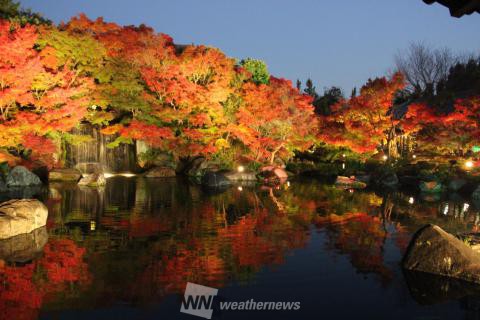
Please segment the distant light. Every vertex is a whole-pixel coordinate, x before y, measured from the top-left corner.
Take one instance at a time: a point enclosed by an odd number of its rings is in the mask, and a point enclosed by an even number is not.
[[[466,212],[469,208],[469,204],[468,203],[464,203],[463,208],[463,212]]]
[[[238,166],[237,169],[237,171],[241,173],[242,172],[244,172],[245,168],[242,166]]]
[[[342,169],[345,169],[346,165],[345,163],[342,163]]]
[[[473,167],[474,165],[475,164],[471,161],[466,161],[465,163],[465,167],[469,169]]]
[[[90,229],[91,231],[95,231],[96,227],[96,222],[95,220],[91,220],[90,223]]]
[[[120,175],[124,177],[133,177],[136,175],[132,173],[121,173],[118,175]]]
[[[448,204],[447,204],[444,209],[444,213],[443,211],[444,215],[446,215],[448,214],[449,206]]]
[[[243,190],[242,186],[238,186],[237,190],[238,188],[238,191],[243,191]]]
[[[417,156],[415,154],[411,157],[414,159],[416,159]]]
[[[114,174],[110,173],[103,173],[104,177],[106,178],[110,178],[114,176]]]
[[[354,189],[350,189],[348,190],[350,193],[354,193]]]
[[[412,197],[410,197],[408,201],[411,205],[412,204],[414,203],[414,198]]]
[[[382,159],[385,160],[389,159],[388,158],[388,156],[387,155],[383,155]]]
[[[290,181],[288,181],[286,182],[287,186],[290,186]]]
[[[345,158],[346,156],[346,154],[342,154],[342,157]]]

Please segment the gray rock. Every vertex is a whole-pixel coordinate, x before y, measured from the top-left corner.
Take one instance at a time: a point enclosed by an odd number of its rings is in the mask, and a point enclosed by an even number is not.
[[[95,174],[84,175],[78,183],[78,185],[82,186],[97,187],[106,185],[106,181],[105,177],[103,173],[93,173]]]
[[[170,167],[155,167],[146,172],[145,177],[152,178],[156,178],[175,177],[176,175],[176,173],[174,169]]]
[[[472,199],[476,200],[480,200],[480,186],[478,186],[473,192],[471,196],[472,198]]]
[[[218,172],[207,172],[202,176],[201,183],[202,185],[207,187],[211,187],[213,188],[230,186],[231,185],[231,181],[222,173]]]
[[[59,181],[72,182],[76,182],[80,180],[82,176],[82,174],[79,170],[71,168],[66,168],[64,169],[55,169],[49,172],[48,179],[50,181]]]
[[[467,184],[466,180],[461,178],[455,178],[449,182],[448,189],[452,191],[458,191]]]
[[[0,239],[6,239],[21,234],[28,233],[40,227],[45,226],[48,214],[48,210],[43,203],[35,199],[24,199],[22,200],[11,200],[0,204]]]
[[[239,181],[257,181],[257,178],[255,173],[253,172],[244,171],[244,172],[233,171],[229,171],[225,173],[224,174],[224,175],[228,180],[236,182]]]
[[[7,187],[5,182],[4,182],[3,178],[0,177],[0,192],[4,192],[7,191]]]
[[[11,170],[7,176],[6,183],[7,187],[21,187],[28,186],[41,185],[42,183],[39,177],[30,171],[26,168],[22,166],[16,166]]]
[[[0,259],[10,262],[14,262],[25,263],[39,256],[43,252],[43,248],[48,240],[48,235],[46,226],[38,228],[29,233],[16,235],[16,236],[6,239],[0,240]]]
[[[387,187],[394,187],[398,185],[399,181],[399,180],[396,174],[394,173],[389,173],[384,175],[383,175],[380,180],[380,184]]]
[[[403,268],[414,271],[418,271],[450,277],[478,283],[480,283],[480,254],[476,252],[467,244],[435,225],[428,225],[417,231],[410,243],[402,262]]]

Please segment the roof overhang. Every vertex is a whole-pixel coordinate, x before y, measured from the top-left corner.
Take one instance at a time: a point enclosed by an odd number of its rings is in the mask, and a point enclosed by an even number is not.
[[[424,3],[431,4],[437,2],[449,8],[451,16],[459,18],[465,15],[469,15],[475,12],[480,13],[480,0],[423,0]]]

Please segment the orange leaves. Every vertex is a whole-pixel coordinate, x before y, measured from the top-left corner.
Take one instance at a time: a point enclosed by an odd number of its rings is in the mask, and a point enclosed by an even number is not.
[[[360,95],[347,101],[341,101],[332,107],[332,114],[328,116],[321,116],[319,121],[320,125],[320,132],[319,139],[325,143],[349,148],[355,152],[362,153],[373,152],[387,138],[388,134],[397,123],[393,116],[391,110],[396,92],[405,86],[404,77],[399,73],[395,73],[390,79],[382,78],[377,78],[373,80],[369,80],[360,90]]]
[[[123,137],[138,140],[142,140],[154,146],[162,146],[165,139],[173,138],[173,134],[170,128],[163,127],[159,127],[155,125],[146,124],[137,120],[132,120],[128,127],[124,127],[119,130],[120,135]]]
[[[263,84],[257,85],[251,82],[245,83],[242,88],[243,103],[236,113],[236,118],[243,129],[232,131],[244,144],[254,150],[260,160],[266,160],[273,161],[276,156],[286,158],[291,157],[291,150],[303,150],[310,146],[312,142],[309,138],[316,130],[316,120],[313,114],[313,107],[311,103],[311,98],[300,94],[297,89],[293,88],[290,81],[271,77],[269,85]]]

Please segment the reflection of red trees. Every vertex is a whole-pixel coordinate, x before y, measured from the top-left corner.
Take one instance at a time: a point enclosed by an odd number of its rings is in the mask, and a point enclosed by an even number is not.
[[[127,218],[129,219],[123,219],[112,216],[102,217],[100,220],[100,225],[107,226],[111,229],[127,231],[129,236],[133,238],[142,237],[146,237],[158,234],[160,232],[168,231],[169,229],[168,225],[157,217],[151,216],[132,215]]]
[[[254,272],[265,265],[280,264],[284,262],[284,257],[291,249],[304,247],[308,239],[304,226],[309,223],[308,218],[302,215],[290,216],[282,213],[272,214],[266,209],[257,209],[254,214],[248,214],[238,219],[234,224],[224,225],[215,215],[215,209],[210,203],[197,209],[195,215],[201,216],[203,222],[200,230],[194,229],[198,227],[196,223],[187,227],[179,236],[183,239],[190,239],[186,242],[169,242],[157,248],[162,248],[158,254],[151,253],[160,257],[151,261],[130,290],[138,295],[144,295],[148,292],[149,297],[155,296],[160,297],[170,293],[176,293],[183,292],[188,281],[215,287],[222,287],[228,274]]]
[[[384,265],[383,254],[383,245],[388,235],[384,228],[380,218],[363,213],[350,213],[342,216],[334,215],[334,214],[324,217],[317,217],[314,222],[318,227],[325,228],[329,240],[328,245],[342,253],[348,255],[353,266],[361,273],[374,273],[380,276],[383,283],[389,282],[392,277],[392,271]]]
[[[76,284],[82,287],[90,283],[90,277],[87,265],[83,260],[85,249],[77,246],[72,240],[66,239],[52,239],[45,245],[43,257],[31,263],[24,266],[0,266],[0,319],[35,319],[38,315],[38,311],[41,307],[43,303],[53,300],[54,294],[61,292],[63,293],[71,286]]]

